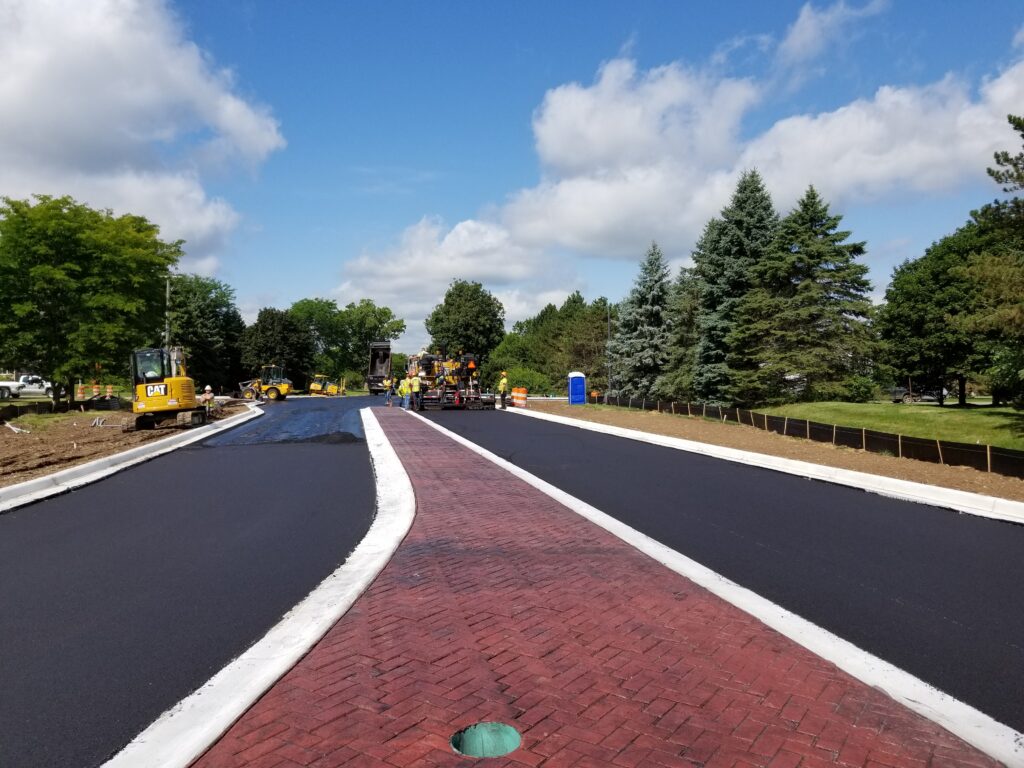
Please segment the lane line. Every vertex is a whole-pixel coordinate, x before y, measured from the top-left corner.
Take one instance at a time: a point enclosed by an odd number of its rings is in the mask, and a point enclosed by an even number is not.
[[[415,413],[410,413],[434,429],[492,462],[674,571],[723,599],[870,686],[877,687],[908,708],[941,725],[967,742],[1008,766],[1024,766],[1024,735],[908,673],[764,598],[629,526],[474,443]]]
[[[553,422],[611,435],[791,474],[807,478],[856,488],[891,498],[950,509],[968,514],[1015,523],[1024,524],[1024,503],[1021,502],[849,470],[824,466],[806,462],[650,433],[518,408],[508,411],[514,414]]]
[[[247,412],[172,436],[47,475],[9,486],[0,489],[0,514],[20,506],[52,496],[65,493],[75,488],[90,484],[130,467],[239,425],[263,414],[263,410],[250,405]]]
[[[107,768],[186,768],[211,747],[222,734],[309,651],[346,612],[385,567],[411,527],[415,512],[415,498],[410,479],[370,408],[360,410],[376,483],[376,514],[369,531],[346,561],[252,646],[207,682],[160,717],[103,766]]]

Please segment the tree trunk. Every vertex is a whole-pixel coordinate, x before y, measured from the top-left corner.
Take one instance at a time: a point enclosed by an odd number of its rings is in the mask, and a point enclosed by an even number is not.
[[[967,377],[962,374],[957,374],[958,392],[958,404],[961,406],[966,406],[967,402],[967,396],[966,385]]]

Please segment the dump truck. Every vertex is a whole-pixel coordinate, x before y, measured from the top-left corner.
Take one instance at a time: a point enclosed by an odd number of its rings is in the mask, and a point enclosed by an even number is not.
[[[184,353],[180,347],[165,348],[148,348],[136,350],[131,355],[130,366],[133,385],[132,402],[133,419],[125,423],[125,429],[152,429],[158,426],[199,426],[205,423],[207,416],[206,409],[201,406],[196,396],[194,380],[187,375]]]
[[[391,368],[391,347],[390,342],[371,342],[369,346],[369,363],[367,379],[367,388],[371,394],[377,395],[385,392],[384,381],[390,376]]]
[[[263,395],[272,401],[284,400],[292,390],[292,381],[284,376],[284,370],[280,365],[271,364],[262,366],[259,378],[241,382],[239,386],[244,399],[251,400],[259,399]]]

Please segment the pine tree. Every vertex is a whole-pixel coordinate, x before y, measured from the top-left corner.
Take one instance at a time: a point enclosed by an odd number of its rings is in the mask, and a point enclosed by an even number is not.
[[[643,397],[653,394],[655,382],[667,361],[671,326],[668,314],[668,304],[670,287],[668,266],[657,244],[652,242],[643,262],[637,279],[630,293],[620,305],[617,330],[609,346],[609,353],[612,361],[614,385],[622,396]]]
[[[672,328],[669,339],[669,355],[664,373],[656,380],[655,393],[658,397],[687,401],[694,399],[693,380],[696,351],[699,338],[697,325],[699,309],[700,283],[693,268],[682,267],[670,291],[668,313]]]
[[[998,168],[988,168],[987,172],[996,182],[1003,186],[1003,192],[1012,192],[1024,189],[1024,151],[1012,156],[1008,151],[998,151],[993,155]],[[1024,118],[1010,114],[1007,118],[1010,126],[1024,139]]]
[[[864,242],[845,243],[851,232],[837,230],[842,217],[830,215],[828,206],[812,186],[779,226],[777,235],[765,259],[754,266],[752,272],[755,284],[742,301],[737,312],[738,321],[729,338],[732,351],[728,359],[738,369],[734,385],[734,402],[752,404],[806,400],[855,399],[859,394],[858,375],[865,374],[871,351],[871,337],[867,322],[871,308],[867,267],[854,261],[865,252]]]
[[[746,295],[754,286],[753,270],[766,256],[776,233],[778,218],[770,197],[759,174],[752,170],[742,175],[729,205],[722,211],[721,218],[709,222],[694,252],[695,271],[701,282],[699,325],[700,340],[697,346],[693,388],[698,398],[713,404],[732,404],[737,396],[737,372],[754,367],[754,362],[740,350],[732,349],[730,338],[734,338],[740,304]]]

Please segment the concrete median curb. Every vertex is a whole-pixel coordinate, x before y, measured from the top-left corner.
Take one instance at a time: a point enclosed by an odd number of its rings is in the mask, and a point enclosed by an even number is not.
[[[331,574],[260,639],[196,691],[167,711],[106,764],[103,768],[185,768],[206,752],[239,717],[283,676],[329,631],[383,570],[411,528],[415,513],[415,497],[409,477],[372,412],[368,408],[360,409],[376,482],[376,514],[368,533],[338,569]]]
[[[159,440],[57,472],[0,489],[0,514],[21,506],[95,482],[119,471],[206,438],[262,415],[262,411],[251,405],[248,411],[205,426]]]
[[[1024,503],[1005,499],[822,465],[650,433],[562,416],[521,409],[511,409],[510,413],[545,420],[607,434],[782,472],[808,478],[852,487],[892,498],[954,510],[960,512],[1024,525]]]

